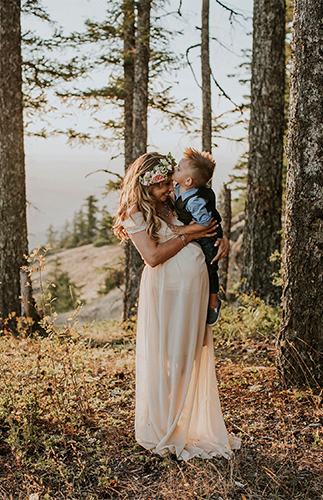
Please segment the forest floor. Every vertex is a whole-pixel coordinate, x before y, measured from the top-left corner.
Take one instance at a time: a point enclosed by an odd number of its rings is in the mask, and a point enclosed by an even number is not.
[[[275,368],[275,335],[229,336],[225,338],[215,333],[214,339],[216,368],[224,417],[228,431],[242,438],[242,448],[234,453],[232,460],[217,458],[210,460],[193,459],[188,462],[177,461],[172,455],[162,458],[141,448],[134,439],[135,353],[135,335],[133,326],[110,322],[91,326],[79,337],[74,331],[44,339],[0,337],[0,499],[10,500],[89,499],[211,499],[215,500],[298,499],[323,500],[323,396],[310,390],[286,389],[280,385]],[[227,319],[224,311],[222,328]]]

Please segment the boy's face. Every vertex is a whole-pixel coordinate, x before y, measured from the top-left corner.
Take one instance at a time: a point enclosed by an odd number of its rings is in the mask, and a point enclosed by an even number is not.
[[[176,166],[175,165],[173,176],[173,180],[174,180],[182,187],[188,189],[194,187],[194,180],[192,176],[191,170],[190,163],[188,159],[182,158]]]

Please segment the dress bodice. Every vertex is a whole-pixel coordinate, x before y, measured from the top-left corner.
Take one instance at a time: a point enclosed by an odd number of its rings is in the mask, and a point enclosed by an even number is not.
[[[141,212],[136,212],[127,219],[122,223],[125,230],[130,235],[146,230],[147,225],[145,221]],[[179,236],[173,233],[164,220],[160,219],[161,223],[161,227],[158,232],[160,238],[158,243],[162,243],[175,238]],[[184,225],[178,220],[176,221],[177,225]]]

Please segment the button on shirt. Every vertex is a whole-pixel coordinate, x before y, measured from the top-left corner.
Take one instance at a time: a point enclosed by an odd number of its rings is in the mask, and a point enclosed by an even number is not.
[[[206,209],[207,200],[199,196],[192,196],[198,192],[198,188],[192,188],[186,191],[179,195],[179,190],[180,186],[178,184],[175,189],[175,196],[176,200],[180,197],[184,202],[189,196],[193,197],[189,199],[185,207],[187,211],[191,213],[193,221],[203,226],[208,226],[212,219],[212,213]]]

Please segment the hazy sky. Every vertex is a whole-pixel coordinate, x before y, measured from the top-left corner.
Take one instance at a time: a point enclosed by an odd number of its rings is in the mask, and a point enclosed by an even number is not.
[[[45,243],[45,231],[51,223],[60,230],[66,219],[72,220],[74,211],[79,209],[87,196],[94,193],[100,200],[100,206],[107,205],[109,210],[113,212],[116,200],[115,195],[102,199],[103,188],[109,177],[104,173],[98,173],[85,178],[87,174],[101,168],[106,168],[122,173],[123,169],[123,161],[121,157],[111,162],[111,157],[122,152],[122,147],[107,139],[108,151],[103,151],[90,145],[70,147],[66,143],[66,139],[61,136],[45,139],[26,137],[25,143],[26,159],[29,239],[31,248],[37,243]],[[210,0],[210,35],[218,39],[220,43],[211,40],[211,65],[217,80],[235,102],[241,103],[243,95],[248,92],[247,87],[239,85],[238,78],[246,74],[238,67],[243,61],[241,49],[251,49],[252,0],[231,0],[223,3],[235,10],[242,13],[247,20],[240,17],[230,23],[229,13],[214,0]],[[43,4],[53,19],[63,26],[66,32],[82,30],[86,19],[101,20],[105,17],[106,0],[43,0]],[[192,146],[201,149],[201,137],[192,138],[175,126],[158,123],[156,115],[149,115],[149,125],[148,150],[157,150],[163,153],[170,151],[179,160],[185,147]],[[182,18],[166,17],[163,23],[166,27],[181,29],[184,35],[176,37],[172,44],[173,51],[184,54],[188,47],[200,42],[200,31],[195,28],[201,25],[200,19],[201,1],[182,0]],[[219,147],[212,150],[218,166],[213,179],[213,189],[219,191],[231,172],[245,146],[221,139],[216,141]],[[201,116],[201,92],[196,83],[190,69],[186,66],[175,75],[173,94],[179,99],[186,98],[195,105],[194,116]],[[218,90],[212,84],[212,103],[214,115],[218,115],[234,107],[224,98],[219,96]],[[71,124],[85,132],[89,126],[86,114],[82,115],[70,108]],[[32,29],[46,36],[46,27],[30,18],[23,21],[23,30]],[[199,81],[199,49],[194,49],[191,57]],[[177,11],[179,0],[170,0],[167,5],[169,11]],[[105,81],[105,74],[97,74],[98,85]],[[234,134],[238,136],[243,133],[241,129],[234,132],[225,132],[224,135]],[[54,126],[58,128],[60,118],[58,113]],[[231,74],[237,74],[236,78],[227,76]],[[168,82],[171,77],[164,75]],[[91,82],[93,88],[97,82]]]

